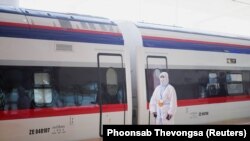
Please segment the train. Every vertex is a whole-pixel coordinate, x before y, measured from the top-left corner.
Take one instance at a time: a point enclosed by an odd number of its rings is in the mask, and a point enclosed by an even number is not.
[[[154,89],[159,83],[158,75],[164,71],[168,72],[171,85],[176,88],[178,109],[174,116],[175,124],[207,124],[218,121],[239,118],[250,117],[250,57],[250,39],[246,37],[199,31],[171,26],[140,22],[122,21],[114,21],[108,18],[70,13],[62,13],[7,6],[0,6],[0,115],[0,141],[57,140],[99,140],[103,134],[103,125],[115,124],[122,125],[151,125],[155,123],[155,119],[149,111],[149,102]]]

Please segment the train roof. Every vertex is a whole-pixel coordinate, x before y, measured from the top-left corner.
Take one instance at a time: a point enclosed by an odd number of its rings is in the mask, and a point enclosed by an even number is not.
[[[0,12],[8,13],[19,14],[29,16],[33,16],[49,18],[59,19],[66,20],[74,21],[91,22],[96,23],[107,24],[116,25],[115,23],[107,18],[100,17],[87,15],[83,15],[70,13],[63,13],[55,12],[45,11],[29,9],[21,8],[10,6],[6,6],[0,5]]]
[[[191,34],[201,35],[208,36],[218,37],[225,38],[234,39],[250,41],[250,37],[243,36],[231,34],[220,33],[216,32],[212,32],[197,30],[185,28],[177,26],[164,25],[151,23],[139,22],[137,22],[136,25],[139,28],[150,29],[154,30],[158,30],[174,32],[184,33]]]

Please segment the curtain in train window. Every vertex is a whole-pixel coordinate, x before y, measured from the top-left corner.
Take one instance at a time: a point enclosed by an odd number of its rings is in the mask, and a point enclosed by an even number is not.
[[[114,96],[117,92],[118,90],[118,86],[117,73],[113,68],[109,68],[106,73],[106,79],[107,87],[107,91],[109,95]]]
[[[109,68],[106,72],[106,85],[107,83],[106,88],[107,90],[106,91],[110,102],[108,103],[120,103],[119,101],[122,99],[118,97],[120,97],[118,91],[118,84],[117,73],[113,68]]]

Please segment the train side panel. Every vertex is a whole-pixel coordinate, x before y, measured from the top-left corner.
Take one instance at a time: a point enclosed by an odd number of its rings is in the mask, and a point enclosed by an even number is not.
[[[178,100],[178,107],[175,122],[177,124],[204,124],[225,119],[231,119],[235,118],[248,117],[249,110],[245,107],[249,106],[250,102],[249,91],[250,85],[249,69],[250,71],[249,56],[250,40],[246,38],[199,32],[158,25],[139,23],[132,27],[139,30],[134,30],[134,35],[128,28],[132,26],[124,22],[119,26],[122,26],[122,32],[129,35],[124,43],[130,47],[131,55],[132,74],[134,81],[132,81],[133,85],[133,94],[135,95],[136,115],[139,124],[154,124],[155,120],[148,110],[148,104],[154,89],[159,83],[157,74],[155,70],[165,71],[169,72],[170,82],[176,89]],[[128,39],[134,36],[133,41]]]
[[[250,103],[249,90],[249,69],[249,48],[250,40],[244,38],[221,36],[169,29],[146,28],[142,27],[140,29],[142,34],[144,50],[144,58],[148,56],[167,56],[167,71],[169,72],[170,82],[176,88],[178,100],[178,107],[175,122],[177,124],[204,124],[225,119],[229,119],[249,117],[249,110],[245,107],[248,107]],[[146,66],[147,63],[145,59],[140,62]],[[151,117],[151,123],[154,124],[154,118]],[[146,109],[144,115],[148,115]],[[214,87],[214,91],[209,89]],[[231,88],[234,84],[235,88]],[[216,77],[212,78],[213,74]]]
[[[1,28],[0,37],[1,46],[0,65],[1,92],[0,129],[1,133],[0,140],[21,140],[25,141],[30,140],[83,140],[100,138],[103,124],[132,124],[131,83],[129,54],[127,50],[124,46],[122,37],[117,26],[108,19],[75,15],[70,15],[58,13],[51,13],[42,11],[21,9],[8,9],[2,8],[0,27]],[[108,93],[104,93],[104,89],[109,89]]]

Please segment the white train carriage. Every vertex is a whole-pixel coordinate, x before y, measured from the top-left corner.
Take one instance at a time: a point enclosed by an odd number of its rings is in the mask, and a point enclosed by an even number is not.
[[[170,82],[175,88],[177,93],[178,103],[177,113],[174,118],[176,124],[205,124],[211,122],[237,118],[250,117],[250,111],[250,79],[250,39],[242,37],[231,36],[227,36],[202,32],[196,32],[192,30],[185,30],[180,28],[167,26],[142,23],[133,24],[128,22],[120,22],[119,26],[124,35],[125,45],[131,50],[132,86],[134,106],[134,123],[143,124],[154,124],[155,120],[148,110],[148,104],[154,89],[159,83],[158,75],[162,71],[168,71]]]
[[[123,37],[116,24],[105,18],[70,14],[66,14],[2,6],[0,8],[0,141],[7,141],[56,140],[81,140],[99,138],[102,134],[102,124],[132,124],[131,89],[130,63],[128,49],[124,47]]]
[[[227,36],[216,34],[204,33],[172,27],[142,23],[136,23],[120,21],[115,23],[105,18],[71,14],[67,14],[1,6],[0,11],[0,115],[0,141],[7,141],[18,140],[22,141],[33,140],[85,140],[99,138],[102,134],[102,124],[154,124],[154,119],[148,109],[148,104],[154,88],[159,84],[158,76],[161,71],[168,71],[170,82],[176,89],[178,101],[178,108],[175,117],[175,124],[204,124],[217,121],[237,118],[250,117],[250,61],[250,39],[242,37]]]

